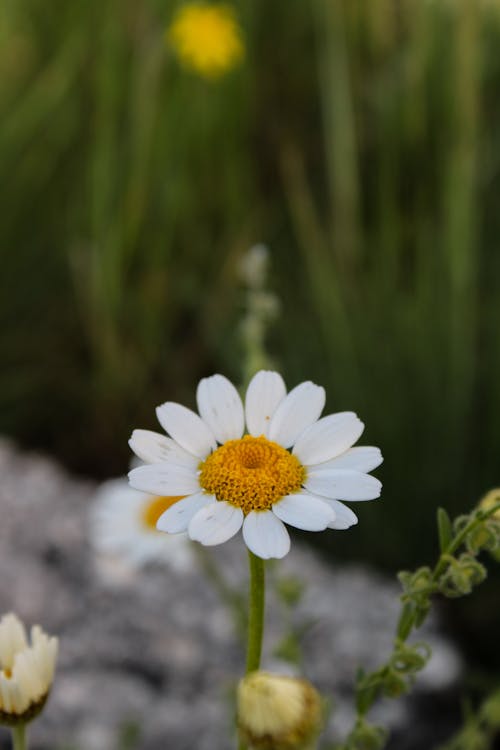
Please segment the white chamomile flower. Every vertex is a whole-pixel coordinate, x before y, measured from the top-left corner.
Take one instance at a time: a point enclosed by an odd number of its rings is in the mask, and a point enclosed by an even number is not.
[[[15,726],[32,720],[42,709],[48,696],[53,681],[58,647],[58,639],[47,635],[38,625],[31,628],[31,645],[28,641],[25,627],[15,614],[10,613],[3,616],[0,622],[0,724]]]
[[[309,381],[301,383],[287,394],[283,378],[276,372],[260,371],[251,380],[243,403],[236,389],[227,378],[219,374],[200,380],[197,391],[198,414],[177,403],[167,402],[157,408],[158,420],[170,437],[144,430],[134,430],[130,442],[131,449],[148,464],[130,471],[130,485],[140,490],[160,495],[184,495],[182,499],[166,511],[158,520],[157,529],[173,534],[187,531],[190,538],[205,545],[224,543],[242,528],[245,543],[254,554],[264,559],[281,558],[290,550],[290,539],[284,523],[304,530],[345,529],[358,522],[355,514],[340,501],[365,501],[380,497],[381,482],[368,474],[383,461],[379,449],[372,447],[353,447],[365,427],[353,412],[343,412],[320,418],[325,402],[325,389]]]
[[[193,567],[193,554],[186,534],[168,538],[157,530],[156,525],[159,518],[183,496],[169,496],[147,495],[130,487],[125,478],[108,480],[99,487],[91,510],[90,521],[91,540],[94,546],[100,553],[116,556],[134,568],[139,568],[149,563],[163,563],[175,570],[185,571]]]

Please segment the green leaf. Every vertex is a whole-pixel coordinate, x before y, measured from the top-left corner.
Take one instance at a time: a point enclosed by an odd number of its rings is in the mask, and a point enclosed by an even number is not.
[[[443,553],[448,549],[453,537],[452,526],[449,516],[445,509],[440,507],[437,512],[437,519],[439,535],[440,552]]]
[[[406,640],[414,626],[415,622],[415,603],[409,600],[404,606],[401,613],[397,629],[397,639]]]

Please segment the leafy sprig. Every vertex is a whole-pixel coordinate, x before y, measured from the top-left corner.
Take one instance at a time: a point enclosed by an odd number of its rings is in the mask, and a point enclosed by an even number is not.
[[[397,625],[393,648],[386,662],[370,673],[358,672],[356,687],[356,716],[354,726],[344,742],[334,746],[334,750],[381,750],[385,745],[388,733],[384,727],[373,725],[366,720],[367,713],[380,696],[397,698],[406,693],[412,688],[417,675],[425,666],[431,655],[431,649],[425,642],[407,643],[409,636],[425,622],[430,610],[433,596],[437,594],[453,598],[467,595],[486,578],[487,572],[485,566],[476,559],[482,550],[489,551],[496,560],[500,558],[500,501],[485,507],[480,503],[470,514],[459,516],[453,523],[443,508],[438,509],[437,518],[440,554],[434,568],[423,566],[414,571],[401,571],[398,576],[403,590],[401,597],[401,610]],[[449,749],[462,748],[463,744],[454,744]],[[474,726],[475,732],[484,722]]]

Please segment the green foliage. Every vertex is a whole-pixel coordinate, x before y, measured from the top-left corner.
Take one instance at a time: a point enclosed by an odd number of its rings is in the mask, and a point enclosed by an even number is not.
[[[385,746],[388,735],[387,730],[380,726],[370,724],[362,717],[358,719],[354,728],[350,734],[348,739],[344,745],[334,745],[332,750],[381,750]]]
[[[141,732],[140,724],[136,721],[130,721],[122,723],[124,724],[120,727],[117,746],[117,750],[135,750],[140,746]]]
[[[290,608],[295,607],[301,600],[305,591],[305,583],[295,576],[289,575],[278,578],[275,583],[276,593],[285,605]]]
[[[431,655],[430,647],[424,642],[407,642],[412,632],[423,624],[430,610],[433,595],[438,593],[451,598],[467,595],[486,578],[486,568],[475,559],[482,546],[474,553],[461,551],[465,547],[471,549],[470,540],[480,534],[487,538],[494,534],[493,550],[500,549],[500,530],[497,517],[500,506],[500,502],[485,509],[481,504],[467,516],[461,516],[452,524],[446,512],[440,508],[437,518],[440,547],[440,555],[434,568],[422,567],[413,572],[403,571],[398,576],[403,588],[401,599],[402,605],[392,652],[382,666],[369,673],[359,671],[356,684],[356,718],[354,726],[344,742],[336,746],[334,750],[356,750],[366,748],[384,748],[387,735],[382,727],[371,725],[366,721],[366,715],[379,696],[398,698],[410,691],[417,675],[425,666]],[[463,731],[447,746],[445,750],[479,750],[490,747],[488,740],[500,725],[500,701],[498,693],[494,693],[486,701],[477,718],[466,721]]]
[[[476,712],[467,709],[465,716],[464,725],[452,739],[438,749],[440,750],[490,750],[493,746],[493,742],[500,729],[500,692],[497,688],[486,698]]]
[[[296,666],[301,664],[302,656],[300,645],[295,632],[288,631],[281,639],[273,650],[273,656],[284,661]]]
[[[448,514],[444,508],[439,508],[437,514],[440,551],[443,553],[448,547],[452,538],[452,525]]]
[[[278,658],[295,666],[301,667],[303,662],[302,651],[303,638],[309,630],[314,621],[307,617],[297,621],[294,611],[302,599],[306,588],[304,582],[294,575],[271,575],[270,579],[276,596],[282,607],[283,628],[284,634],[273,650],[273,655]],[[271,565],[269,573],[276,572]]]

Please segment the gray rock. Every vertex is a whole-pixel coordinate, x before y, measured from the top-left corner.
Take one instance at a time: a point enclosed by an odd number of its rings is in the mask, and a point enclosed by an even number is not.
[[[18,452],[8,441],[0,442],[0,613],[15,611],[26,623],[37,623],[60,638],[60,654],[56,680],[46,710],[30,729],[32,750],[118,750],[118,734],[126,726],[139,726],[140,739],[132,747],[142,750],[174,747],[178,750],[228,750],[235,746],[231,697],[234,685],[244,668],[243,652],[229,613],[204,572],[197,567],[183,574],[153,564],[140,571],[116,567],[116,563],[96,559],[88,538],[88,511],[96,486],[93,482],[72,478],[48,458]],[[338,738],[350,728],[352,687],[357,667],[374,668],[388,655],[398,610],[398,586],[359,566],[329,566],[310,550],[296,543],[278,571],[298,577],[306,584],[306,591],[293,617],[295,624],[310,623],[303,640],[305,674],[322,692],[334,699],[335,708],[326,730],[327,738]],[[433,642],[434,658],[419,679],[420,690],[431,691],[447,687],[457,679],[461,664],[455,650],[439,634],[434,620],[420,635]],[[240,537],[211,551],[216,563],[236,588],[244,594],[247,585],[246,552]],[[284,673],[291,670],[271,653],[282,635],[285,619],[283,604],[270,591],[263,667]],[[413,719],[407,702],[384,701],[372,714],[373,720],[401,728]],[[5,732],[0,735],[0,748],[9,747]]]

